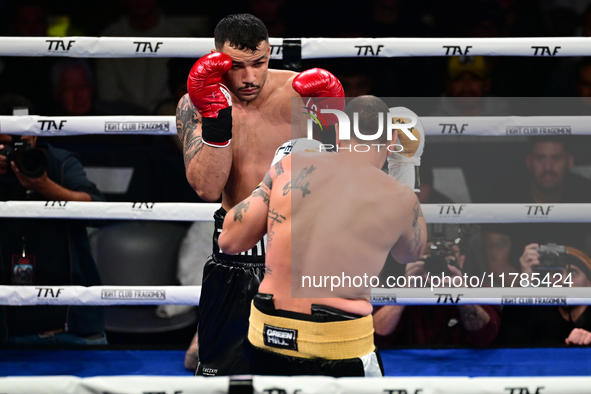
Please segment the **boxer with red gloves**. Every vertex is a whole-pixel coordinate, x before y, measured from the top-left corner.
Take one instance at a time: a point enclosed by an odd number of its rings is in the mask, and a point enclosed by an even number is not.
[[[247,332],[251,301],[257,292],[265,270],[265,239],[260,240],[254,248],[238,255],[229,255],[220,250],[217,240],[221,231],[226,212],[250,195],[263,179],[271,164],[275,152],[282,143],[293,138],[305,137],[304,127],[300,136],[292,134],[292,124],[300,119],[292,119],[292,98],[313,97],[321,107],[331,94],[343,95],[342,88],[334,76],[323,70],[310,70],[299,75],[290,71],[269,69],[270,47],[266,27],[258,18],[247,14],[229,15],[217,24],[214,34],[216,50],[198,60],[191,71],[188,80],[188,94],[181,99],[177,108],[177,132],[182,143],[187,180],[203,200],[216,201],[221,197],[221,208],[214,214],[215,226],[213,252],[204,268],[200,307],[200,322],[198,328],[198,345],[199,359],[196,374],[205,375],[248,374],[251,370],[243,355],[242,345]],[[233,220],[240,221],[241,215],[234,215]],[[245,206],[239,208],[244,212],[249,208]]]

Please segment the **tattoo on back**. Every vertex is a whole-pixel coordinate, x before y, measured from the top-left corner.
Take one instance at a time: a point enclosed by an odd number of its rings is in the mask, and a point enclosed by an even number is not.
[[[183,146],[183,153],[185,166],[190,162],[193,157],[197,154],[202,147],[202,137],[196,134],[196,130],[200,121],[198,113],[188,97],[189,96],[184,96],[178,106],[176,113],[176,121],[177,133]]]
[[[293,179],[286,184],[283,189],[283,196],[287,195],[291,189],[298,189],[303,193],[302,198],[311,193],[309,186],[310,182],[309,181],[304,184],[305,178],[313,172],[316,168],[313,164],[309,168],[307,167],[301,170],[301,171],[295,179]]]
[[[235,207],[234,220],[235,222],[238,221],[242,223],[243,216],[248,210],[250,203],[251,202],[246,202],[245,204],[243,200]]]
[[[420,245],[421,235],[422,231],[418,221],[419,217],[423,217],[422,211],[419,203],[418,197],[413,208],[414,216],[412,225],[414,230],[414,238],[409,242],[408,247],[408,251],[413,252]]]

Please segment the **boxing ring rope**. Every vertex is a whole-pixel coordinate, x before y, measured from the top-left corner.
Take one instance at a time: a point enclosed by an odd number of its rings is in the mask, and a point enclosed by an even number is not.
[[[213,203],[168,203],[136,202],[91,202],[61,201],[0,201],[0,217],[25,218],[81,219],[159,220],[188,221],[213,221],[213,214],[220,205]],[[425,220],[429,223],[481,224],[486,223],[539,223],[543,222],[560,223],[564,222],[579,223],[591,222],[591,218],[585,214],[591,211],[591,203],[531,204],[456,204],[421,204]]]
[[[11,377],[2,379],[3,392],[14,394],[44,393],[51,394],[104,393],[173,393],[194,394],[245,393],[244,383],[252,385],[252,393],[263,394],[289,394],[293,393],[318,394],[332,393],[349,394],[466,394],[478,392],[506,394],[579,394],[590,393],[591,377],[509,377],[505,378],[465,377],[448,377],[416,378],[403,377],[365,378],[336,378],[315,376],[299,377],[256,376],[251,379],[232,379],[228,377],[178,377],[156,376],[125,376],[80,378],[69,376],[54,376],[52,377]]]
[[[294,60],[339,57],[370,57],[448,56],[465,55],[553,57],[590,55],[591,37],[541,37],[537,38],[363,38],[347,39],[317,38],[270,39],[272,60]],[[587,377],[521,377],[483,378],[449,377],[372,379],[370,385],[365,378],[293,377],[255,377],[250,382],[255,393],[327,393],[470,393],[474,392],[507,393],[573,393],[591,392],[591,378]],[[213,46],[213,38],[125,37],[0,37],[0,53],[5,56],[48,56],[93,58],[180,57],[199,57],[208,53]],[[0,286],[0,305],[86,305],[199,304],[200,286],[37,286]],[[33,392],[56,393],[107,392],[143,393],[147,392],[232,393],[234,380],[227,377],[187,377],[131,376],[79,378],[71,376],[9,377],[0,379],[1,391],[12,394]],[[0,202],[0,216],[87,219],[190,220],[211,220],[215,204],[34,202]],[[451,299],[454,304],[475,303],[484,304],[523,303],[527,304],[568,305],[575,302],[591,305],[591,294],[586,294],[587,288],[544,288],[545,297],[532,297],[532,288],[448,288],[440,290],[449,294],[436,294],[429,289],[384,289],[372,294],[372,304],[439,304]],[[24,135],[129,134],[175,134],[175,117],[0,117],[1,132]],[[591,204],[440,204],[423,206],[425,218],[431,223],[582,222]],[[457,129],[464,135],[590,134],[588,117],[493,117],[421,117],[427,135],[443,135],[442,123],[468,124]]]
[[[470,305],[474,304],[491,305],[548,305],[557,306],[580,305],[591,305],[591,287],[552,287],[535,289],[516,287],[437,287],[432,290],[426,282],[424,288],[372,288],[371,301],[372,305]],[[15,306],[38,305],[73,305],[96,306],[129,305],[199,305],[201,286],[61,286],[49,285],[27,286],[6,286],[0,286],[0,305]],[[488,277],[483,275],[485,281]]]
[[[591,37],[529,37],[527,38],[290,38],[270,38],[272,59],[283,59],[285,47],[290,46],[289,51],[299,51],[300,59],[331,58],[336,57],[395,57],[467,55],[552,57],[589,56],[590,52]],[[167,57],[199,57],[209,53],[214,46],[213,38],[130,37],[85,37],[71,36],[67,37],[0,37],[0,52],[4,56],[47,56],[101,58]]]
[[[0,116],[0,126],[1,133],[21,135],[56,136],[94,134],[110,134],[176,135],[176,120],[174,116],[91,116],[69,117],[21,116]],[[547,134],[558,135],[591,135],[591,116],[516,116],[448,117],[421,116],[421,121],[425,130],[425,135],[438,135],[453,134],[488,136],[543,135]],[[451,125],[455,126],[454,132]]]

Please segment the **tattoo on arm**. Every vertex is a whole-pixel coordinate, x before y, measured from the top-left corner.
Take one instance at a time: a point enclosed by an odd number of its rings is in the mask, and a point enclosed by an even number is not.
[[[284,172],[284,171],[281,160],[275,164],[274,168],[276,172],[276,176],[279,176],[283,174]]]
[[[476,305],[462,305],[458,307],[460,311],[463,324],[467,331],[473,332],[478,330],[485,326],[489,322],[490,318],[487,313]]]
[[[317,168],[312,164],[309,168],[307,167],[301,170],[301,171],[295,179],[293,179],[286,184],[283,189],[283,196],[287,195],[291,189],[298,189],[303,193],[302,198],[311,193],[309,186],[310,182],[309,181],[304,184],[304,180]]]
[[[234,215],[234,222],[239,221],[242,223],[243,216],[248,210],[250,203],[251,202],[246,202],[242,201],[234,207],[235,212]]]
[[[275,223],[282,223],[286,218],[286,217],[280,214],[273,209],[271,209],[268,214],[269,219],[273,220],[272,224]]]
[[[264,187],[258,187],[252,194],[252,196],[264,198],[263,199],[264,202],[268,207],[270,202],[270,197],[268,193],[262,188]]]
[[[268,171],[264,178],[262,182],[263,185],[267,186],[268,189],[272,189],[273,180],[272,179]]]
[[[275,221],[272,221],[268,229],[267,234],[267,240],[266,249],[267,251],[270,249],[273,238],[273,237],[275,234],[273,230],[273,227],[275,223]]]
[[[421,228],[418,221],[419,217],[423,217],[422,211],[417,197],[414,207],[413,206],[414,217],[412,225],[414,231],[414,235],[413,239],[409,242],[408,247],[409,252],[414,252],[420,243],[422,232]]]
[[[198,153],[202,146],[202,137],[195,133],[196,130],[200,121],[197,111],[187,96],[184,96],[178,106],[176,113],[176,121],[177,133],[181,142],[183,145],[183,152],[185,167],[189,163],[194,156]]]

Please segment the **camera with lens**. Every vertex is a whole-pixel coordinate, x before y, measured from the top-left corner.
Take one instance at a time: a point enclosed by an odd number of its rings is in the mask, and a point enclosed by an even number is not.
[[[47,171],[48,161],[46,154],[43,150],[33,147],[29,141],[20,139],[20,136],[13,136],[12,142],[3,142],[4,148],[0,150],[0,155],[6,156],[8,174],[12,173],[10,162],[13,161],[16,165],[19,171],[24,175],[31,178],[39,178]]]
[[[459,263],[456,257],[452,252],[450,244],[459,244],[462,232],[459,224],[427,224],[428,241],[432,241],[429,251],[429,255],[425,260],[424,271],[432,273],[436,275],[443,273],[449,272],[448,266],[451,265],[459,268]]]
[[[540,264],[537,266],[537,270],[563,270],[566,266],[566,257],[567,251],[565,245],[558,245],[554,243],[549,243],[545,245],[541,245],[536,249],[539,254],[539,260]]]

